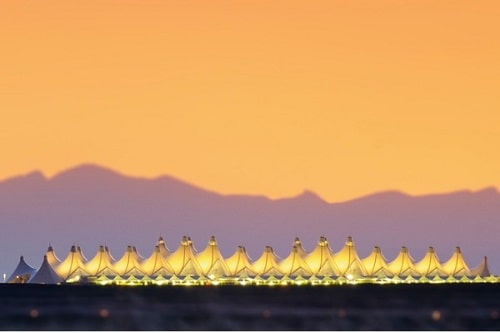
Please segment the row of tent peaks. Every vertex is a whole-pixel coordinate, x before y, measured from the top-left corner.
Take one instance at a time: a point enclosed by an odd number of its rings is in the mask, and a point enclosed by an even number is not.
[[[348,237],[344,246],[337,254],[332,251],[325,237],[320,237],[316,247],[310,252],[305,251],[299,238],[295,239],[289,255],[282,260],[275,254],[272,247],[266,246],[261,256],[253,262],[243,246],[238,246],[234,254],[227,258],[223,258],[215,237],[211,237],[205,249],[200,252],[196,251],[190,237],[184,235],[178,248],[174,251],[168,250],[162,237],[159,238],[151,255],[146,258],[141,257],[134,246],[128,246],[120,259],[114,260],[107,246],[100,246],[94,257],[88,261],[84,256],[79,246],[72,245],[69,253],[63,261],[59,260],[50,245],[39,269],[35,269],[27,264],[22,256],[18,265],[6,282],[11,283],[44,283],[48,284],[74,281],[84,277],[94,277],[105,276],[112,279],[117,276],[154,277],[160,276],[167,277],[203,276],[210,279],[218,279],[224,277],[264,277],[268,276],[281,277],[299,277],[308,278],[312,276],[360,278],[367,277],[375,278],[412,277],[416,278],[449,277],[483,277],[490,276],[486,256],[477,267],[471,270],[465,261],[460,248],[456,247],[451,257],[445,262],[440,261],[434,249],[430,247],[422,259],[417,262],[412,258],[407,248],[403,246],[396,258],[388,262],[377,245],[368,256],[362,259],[358,255],[352,237]]]

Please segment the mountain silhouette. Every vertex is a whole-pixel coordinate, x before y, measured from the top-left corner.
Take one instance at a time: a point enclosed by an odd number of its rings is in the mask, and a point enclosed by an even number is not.
[[[224,256],[229,257],[239,245],[244,245],[253,259],[258,257],[266,245],[272,245],[279,257],[286,257],[296,236],[300,237],[306,250],[312,250],[320,236],[326,236],[333,250],[337,251],[342,247],[347,236],[352,236],[361,257],[367,256],[375,245],[380,246],[386,258],[392,261],[402,245],[407,246],[415,260],[421,259],[429,246],[434,246],[441,261],[448,260],[456,246],[460,246],[469,265],[476,266],[485,254],[489,257],[490,271],[497,274],[500,270],[500,195],[494,187],[475,192],[467,191],[419,196],[411,196],[395,191],[378,193],[341,203],[329,203],[308,189],[298,196],[273,200],[263,196],[237,195],[222,195],[187,183],[170,176],[163,176],[152,179],[130,177],[100,166],[87,164],[67,170],[49,179],[37,172],[0,181],[0,218],[2,231],[0,237],[0,273],[11,274],[22,254],[30,266],[39,267],[49,243],[53,246],[58,256],[64,258],[73,244],[81,245],[86,258],[92,257],[101,244],[107,245],[115,257],[120,257],[128,244],[135,245],[141,255],[148,256],[153,250],[155,242],[161,234],[170,249],[176,249],[183,235],[190,235],[197,250],[204,249],[211,235],[216,236]]]

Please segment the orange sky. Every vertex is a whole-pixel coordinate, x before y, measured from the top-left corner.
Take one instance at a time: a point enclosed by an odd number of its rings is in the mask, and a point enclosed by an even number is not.
[[[308,188],[330,201],[340,201],[380,190],[397,189],[414,194],[500,186],[500,1],[353,0],[337,1],[201,0],[197,1],[137,0],[1,0],[0,5],[0,179],[38,169],[49,175],[83,162],[98,163],[131,175],[150,176],[168,174],[222,193],[264,194],[273,197],[292,196]]]

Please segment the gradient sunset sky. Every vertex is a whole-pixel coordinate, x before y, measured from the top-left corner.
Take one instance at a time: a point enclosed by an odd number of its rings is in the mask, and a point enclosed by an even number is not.
[[[263,194],[274,198],[294,195],[308,188],[332,203],[391,188],[418,194],[500,186],[500,1],[371,0],[355,1],[184,0],[180,1],[152,0],[1,0],[0,5],[0,180],[39,169],[49,176],[80,163],[97,163],[131,175],[150,177],[167,174],[222,193]]]

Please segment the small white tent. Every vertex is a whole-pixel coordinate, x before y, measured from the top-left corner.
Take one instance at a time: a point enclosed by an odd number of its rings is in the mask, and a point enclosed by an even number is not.
[[[488,267],[487,258],[488,257],[484,256],[483,259],[480,264],[473,269],[472,270],[472,276],[477,277],[481,277],[481,278],[490,276],[491,275]]]
[[[6,281],[8,283],[27,283],[31,277],[36,271],[36,269],[28,265],[25,261],[23,256],[21,256],[18,264],[14,271],[9,277]]]
[[[64,279],[59,276],[49,263],[47,256],[48,255],[44,255],[42,264],[38,270],[30,280],[29,283],[38,284],[58,284],[64,282]]]

